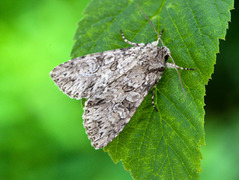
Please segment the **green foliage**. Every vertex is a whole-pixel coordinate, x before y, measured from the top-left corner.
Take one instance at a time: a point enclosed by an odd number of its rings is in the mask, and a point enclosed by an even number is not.
[[[114,162],[118,163],[121,159],[126,170],[129,170],[135,179],[198,179],[200,170],[200,161],[202,158],[200,150],[200,146],[205,144],[204,129],[204,105],[205,87],[213,72],[216,61],[216,55],[219,51],[219,38],[224,39],[230,18],[230,11],[233,7],[233,0],[215,0],[191,1],[187,0],[171,1],[146,0],[142,3],[138,2],[141,7],[152,22],[158,31],[165,29],[165,32],[162,37],[164,43],[171,51],[173,57],[177,65],[184,67],[194,68],[196,71],[181,71],[182,80],[187,95],[187,99],[185,99],[176,71],[167,69],[157,86],[155,100],[159,112],[155,111],[151,103],[151,91],[145,99],[129,123],[116,139],[104,149],[109,153]],[[85,11],[86,16],[81,20],[75,36],[76,42],[72,52],[73,58],[83,55],[114,49],[128,47],[128,45],[123,41],[119,32],[122,29],[127,39],[137,42],[149,43],[156,40],[157,36],[149,22],[145,18],[137,7],[134,2],[125,0],[121,1],[113,0],[92,0]]]

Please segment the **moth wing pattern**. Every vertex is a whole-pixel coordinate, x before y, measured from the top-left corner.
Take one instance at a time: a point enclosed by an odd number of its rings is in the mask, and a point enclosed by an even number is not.
[[[135,57],[140,48],[138,47],[119,49],[97,53],[84,56],[73,59],[61,64],[53,69],[50,73],[50,75],[55,83],[63,93],[67,94],[69,97],[77,99],[88,98],[104,89],[107,84],[112,82],[133,67],[137,62]]]
[[[124,74],[119,78],[115,81],[108,85],[102,92],[91,97],[86,101],[84,111],[83,117],[84,121],[84,126],[92,145],[95,149],[99,149],[104,147],[114,139],[124,128],[136,111],[139,106],[154,84],[161,76],[159,73],[154,72],[150,72],[143,66],[138,65],[132,68],[128,73]]]
[[[157,41],[149,44],[144,44],[142,43],[130,48],[120,49],[93,54],[81,57],[71,60],[56,67],[50,74],[53,79],[62,91],[72,98],[78,99],[84,97],[89,98],[85,103],[84,113],[83,116],[85,128],[92,145],[96,150],[104,147],[114,139],[123,129],[129,121],[149,91],[161,77],[165,68],[165,57],[168,55],[169,49],[165,47],[157,47]],[[149,50],[151,53],[147,53]]]

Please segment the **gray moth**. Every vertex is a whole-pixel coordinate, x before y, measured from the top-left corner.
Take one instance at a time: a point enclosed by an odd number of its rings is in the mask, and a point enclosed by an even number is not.
[[[83,98],[87,98],[85,104],[83,117],[84,121],[83,123],[86,130],[86,133],[91,141],[92,146],[96,149],[102,148],[109,144],[124,128],[136,111],[152,87],[155,87],[157,83],[161,78],[165,68],[176,69],[191,70],[193,69],[179,67],[173,63],[168,63],[167,61],[169,57],[173,60],[169,49],[163,45],[161,38],[162,32],[160,36],[153,25],[154,29],[158,35],[157,41],[148,44],[131,42],[126,39],[122,31],[121,32],[123,40],[134,47],[118,49],[87,55],[70,60],[54,68],[50,73],[51,77],[60,90],[71,98],[79,99]],[[158,47],[159,41],[162,43],[163,47]],[[153,102],[153,94],[152,96],[152,101],[153,107],[157,110]],[[142,12],[152,25],[151,21],[147,17],[140,8]]]

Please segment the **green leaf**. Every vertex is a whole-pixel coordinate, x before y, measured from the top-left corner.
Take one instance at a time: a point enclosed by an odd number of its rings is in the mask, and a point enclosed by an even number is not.
[[[202,157],[200,150],[200,146],[205,144],[204,129],[204,106],[205,86],[208,82],[213,72],[216,61],[216,55],[219,51],[219,38],[224,40],[230,19],[230,11],[233,7],[233,0],[180,0],[176,1],[168,0],[146,0],[137,2],[152,22],[159,33],[164,27],[165,31],[162,37],[164,43],[171,51],[171,53],[177,65],[195,69],[195,71],[180,71],[184,87],[187,95],[187,99],[185,99],[180,83],[179,79],[175,70],[165,70],[162,78],[156,87],[155,102],[159,112],[155,111],[151,103],[151,98],[152,92],[149,93],[129,123],[116,139],[113,140],[104,150],[108,152],[115,163],[122,161],[125,169],[130,171],[134,179],[198,179],[201,171],[200,164]],[[120,33],[120,29],[122,29],[127,39],[133,42],[144,43],[149,43],[156,40],[157,36],[151,25],[143,15],[133,1],[123,0],[92,0],[85,11],[85,16],[80,22],[75,36],[76,42],[72,52],[72,58],[84,55],[109,50],[127,47],[129,46],[122,40]]]

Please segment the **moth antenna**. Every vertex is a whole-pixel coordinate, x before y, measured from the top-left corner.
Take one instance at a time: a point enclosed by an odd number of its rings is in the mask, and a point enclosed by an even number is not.
[[[160,34],[158,32],[153,24],[150,20],[146,15],[139,5],[136,3],[135,3],[138,7],[147,20],[149,21],[156,33],[158,37],[157,42],[158,45],[159,41],[161,42],[162,46],[164,46],[164,44],[161,38],[162,32],[163,34],[164,29],[162,30]]]
[[[135,3],[138,7],[147,20],[150,22],[153,28],[157,34],[158,35],[157,44],[158,44],[160,40],[161,43],[163,47],[164,45],[164,44],[161,38],[162,33],[163,35],[164,29],[162,30],[160,34],[158,32],[153,24],[150,20],[146,15],[139,5],[136,3]],[[177,74],[178,74],[182,89],[184,93],[186,100],[187,98],[186,93],[184,88],[183,85],[180,74],[177,67],[175,68],[177,72]],[[170,53],[169,55],[170,57],[175,65],[176,65],[175,62],[172,57]]]
[[[175,67],[176,70],[180,81],[183,92],[185,96],[185,99],[187,99],[186,93],[184,88],[183,85],[180,74],[177,67]],[[169,54],[169,55],[175,65],[176,65],[175,62],[172,57],[170,53]]]

